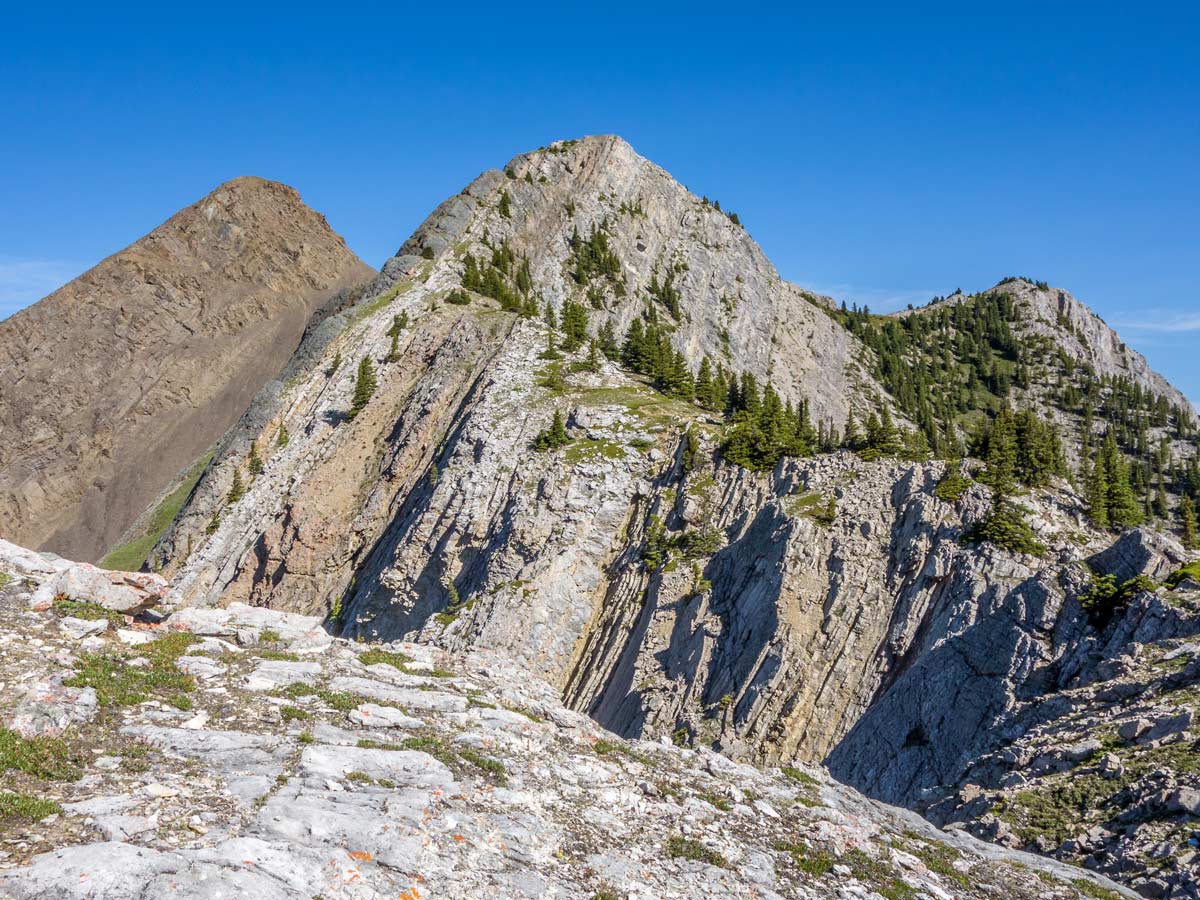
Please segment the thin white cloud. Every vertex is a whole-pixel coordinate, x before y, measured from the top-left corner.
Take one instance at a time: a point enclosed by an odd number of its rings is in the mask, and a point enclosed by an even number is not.
[[[1168,334],[1200,331],[1200,313],[1170,313],[1162,311],[1148,310],[1135,317],[1119,319],[1115,325],[1120,329],[1135,330]]]
[[[5,318],[42,298],[78,275],[84,269],[77,264],[63,260],[0,258],[0,320]]]

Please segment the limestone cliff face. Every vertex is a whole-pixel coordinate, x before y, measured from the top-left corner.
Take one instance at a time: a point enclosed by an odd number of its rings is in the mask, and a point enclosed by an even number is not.
[[[808,398],[815,416],[841,423],[854,402],[883,395],[858,362],[862,347],[793,287],[783,283],[747,233],[614,138],[592,138],[515,158],[503,172],[486,173],[436,211],[386,266],[359,306],[325,322],[311,353],[261,396],[227,441],[154,560],[174,572],[188,561],[181,594],[192,603],[242,597],[309,609],[341,607],[344,615],[392,595],[419,594],[412,607],[421,622],[370,614],[379,629],[415,628],[441,607],[457,566],[424,560],[418,570],[383,578],[389,546],[410,554],[439,530],[419,516],[441,517],[446,504],[465,504],[460,488],[476,501],[477,489],[459,482],[472,472],[492,477],[510,468],[530,478],[549,463],[531,460],[527,444],[560,404],[601,408],[624,431],[637,425],[627,412],[657,404],[661,432],[697,415],[689,405],[673,410],[612,365],[592,379],[573,376],[568,398],[537,385],[545,332],[478,296],[470,308],[446,306],[443,299],[461,280],[467,252],[483,259],[502,243],[529,260],[535,294],[559,308],[566,299],[589,299],[594,331],[611,318],[618,333],[645,307],[650,280],[673,277],[682,297],[671,340],[696,363],[705,353],[737,370],[769,376],[794,399]],[[570,239],[605,225],[621,274],[582,285],[569,274]],[[380,366],[380,393],[354,424],[343,424],[358,360],[366,354]],[[272,457],[244,500],[215,516],[254,439]],[[469,532],[512,515],[512,496],[496,491],[493,503]],[[629,469],[624,480],[637,484],[644,462],[619,463],[610,447],[594,454],[606,466]],[[574,485],[576,463],[598,464],[587,459],[549,467],[560,483]],[[410,317],[391,362],[391,322],[400,314]],[[637,488],[616,485],[610,503],[624,509]],[[292,436],[288,448],[272,449],[281,426]],[[436,415],[418,414],[434,402],[442,405]],[[487,557],[497,573],[512,566]],[[313,535],[324,530],[343,532],[326,540]],[[434,471],[445,477],[445,487],[431,479]],[[363,466],[343,473],[351,458]]]
[[[254,178],[234,179],[38,303],[0,323],[0,432],[0,533],[22,543],[93,561],[105,554],[154,499],[237,420],[261,385],[286,365],[313,313],[340,292],[356,287],[372,274],[319,215],[304,205],[291,187]]]

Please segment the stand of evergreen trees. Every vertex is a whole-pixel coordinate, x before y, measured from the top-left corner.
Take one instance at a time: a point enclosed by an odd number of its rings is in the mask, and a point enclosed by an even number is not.
[[[1015,413],[1005,406],[993,420],[981,422],[970,440],[970,454],[984,461],[987,466],[978,480],[1002,490],[1016,483],[1031,488],[1043,487],[1054,477],[1066,477],[1068,473],[1060,435],[1052,422],[1041,418],[1031,410],[1023,410]]]
[[[588,238],[582,238],[576,226],[569,241],[570,258],[569,263],[571,276],[579,285],[587,284],[595,278],[602,277],[610,282],[618,296],[625,296],[624,279],[620,259],[610,248],[607,230],[607,219],[598,226],[593,226]]]
[[[537,317],[540,306],[533,290],[533,281],[528,258],[514,253],[506,241],[491,248],[490,258],[478,257],[468,252],[464,259],[464,271],[461,281],[462,288],[498,300],[502,309],[530,317]]]
[[[875,352],[875,376],[895,399],[900,409],[922,429],[933,453],[944,457],[962,454],[955,424],[957,416],[980,409],[999,410],[1014,384],[1025,384],[1029,378],[1010,325],[1017,315],[1011,295],[1001,292],[973,296],[951,305],[928,308],[903,317],[872,316],[869,309],[843,306],[831,314]]]

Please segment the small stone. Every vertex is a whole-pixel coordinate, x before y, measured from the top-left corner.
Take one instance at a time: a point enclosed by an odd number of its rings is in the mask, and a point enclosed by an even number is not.
[[[78,640],[105,632],[110,627],[107,619],[100,619],[88,620],[71,617],[65,617],[59,620],[59,626],[71,639]]]

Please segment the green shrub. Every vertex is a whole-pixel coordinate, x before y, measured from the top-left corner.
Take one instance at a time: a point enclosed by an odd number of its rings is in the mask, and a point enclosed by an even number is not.
[[[935,488],[934,493],[937,498],[946,502],[953,503],[958,501],[964,495],[971,485],[971,479],[963,475],[959,470],[948,470]]]
[[[32,823],[63,812],[62,807],[56,802],[31,795],[5,792],[0,794],[0,823],[15,820],[19,820]]]
[[[411,658],[402,653],[390,652],[375,647],[359,655],[358,659],[364,665],[369,666],[377,664],[386,664],[403,672],[408,672],[408,665],[412,662]]]
[[[296,721],[306,721],[312,719],[312,713],[302,708],[295,706],[289,705],[281,708],[282,721],[286,724]]]
[[[698,841],[680,836],[672,836],[667,843],[667,853],[672,858],[680,858],[703,862],[719,868],[728,868],[728,861],[719,853],[710,849]]]
[[[989,514],[968,532],[964,539],[970,542],[988,542],[1014,553],[1042,556],[1047,552],[1046,546],[1037,541],[1025,517],[1030,512],[1027,508],[998,496]]]
[[[137,705],[157,694],[167,693],[174,699],[180,694],[194,690],[194,679],[176,669],[175,662],[198,639],[192,634],[171,634],[140,647],[137,655],[147,660],[147,664],[131,665],[135,656],[104,653],[81,655],[75,674],[63,682],[68,687],[93,687],[100,705]]]
[[[836,859],[829,853],[823,850],[811,848],[806,845],[783,841],[779,841],[774,844],[775,850],[789,854],[798,868],[807,874],[818,877],[828,874],[836,863]]]
[[[1197,560],[1184,567],[1168,576],[1165,583],[1169,588],[1173,589],[1186,579],[1190,578],[1200,583],[1200,560]]]
[[[26,738],[6,728],[0,728],[0,771],[15,770],[43,780],[76,781],[84,774],[78,760],[74,758],[67,743],[63,739],[44,737]]]
[[[565,423],[561,411],[555,410],[552,422],[548,429],[541,431],[535,438],[532,444],[533,449],[539,452],[545,452],[557,450],[567,445],[570,440],[565,428]]]
[[[1138,575],[1118,585],[1113,575],[1093,576],[1086,589],[1079,597],[1079,602],[1094,623],[1102,624],[1108,621],[1115,612],[1141,591],[1156,591],[1159,585],[1145,575]]]

